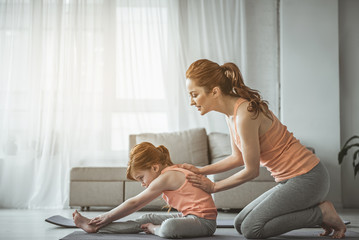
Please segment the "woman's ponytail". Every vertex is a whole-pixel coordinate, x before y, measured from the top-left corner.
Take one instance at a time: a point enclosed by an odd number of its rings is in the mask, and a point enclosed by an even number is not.
[[[223,70],[224,75],[227,77],[230,82],[232,88],[232,92],[235,94],[234,89],[235,91],[234,87],[238,87],[238,88],[244,85],[243,78],[241,73],[238,67],[233,63],[226,63],[221,66],[221,67]]]

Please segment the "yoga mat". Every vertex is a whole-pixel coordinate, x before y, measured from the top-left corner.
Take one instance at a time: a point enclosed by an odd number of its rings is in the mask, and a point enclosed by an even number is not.
[[[46,221],[46,222],[60,226],[68,228],[77,228],[73,221],[74,220],[70,218],[66,218],[60,215],[55,215],[50,217],[44,220]]]
[[[60,226],[68,228],[77,228],[73,221],[73,219],[64,217],[60,215],[54,215],[56,216],[52,216],[44,220],[46,221],[46,222]],[[233,219],[217,219],[217,228],[233,228]]]
[[[233,226],[234,219],[217,219],[217,228],[234,228],[234,224]],[[347,221],[343,220],[343,221],[345,225],[349,225],[350,223],[350,221]],[[316,228],[322,228],[319,226],[315,226],[317,227],[313,227]]]
[[[76,231],[59,240],[99,240],[97,239],[106,240],[117,240],[122,239],[131,240],[154,239],[164,239],[150,234],[107,234],[95,233],[89,234],[82,231]],[[318,229],[298,229],[276,237],[269,238],[267,239],[274,240],[314,240],[333,239],[329,236],[325,237],[318,236],[322,231]],[[243,236],[236,233],[234,229],[227,229],[227,233],[216,233],[210,237],[190,238],[186,238],[186,240],[206,239],[217,240],[227,240],[231,239],[242,240],[246,240]],[[348,231],[347,230],[345,239],[359,239],[359,233]]]
[[[143,234],[145,233],[137,234],[105,234],[97,233],[89,234],[82,231],[76,231],[72,233],[59,240],[100,240],[98,239],[105,240],[117,240],[121,239],[126,240],[134,240],[153,239],[157,239],[157,240],[161,239],[165,239],[151,234]],[[218,235],[210,237],[190,238],[184,238],[187,240],[208,239],[212,239],[214,240],[219,239],[223,240],[224,239],[228,240],[231,239],[242,239],[240,238],[236,238],[233,236]]]

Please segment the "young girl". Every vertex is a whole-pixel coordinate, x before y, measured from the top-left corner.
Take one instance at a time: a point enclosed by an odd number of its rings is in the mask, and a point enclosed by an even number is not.
[[[274,115],[269,109],[267,102],[262,100],[259,92],[250,88],[245,85],[239,68],[233,63],[226,63],[221,66],[214,62],[205,59],[201,59],[191,64],[186,73],[188,92],[191,98],[191,105],[197,107],[202,116],[211,111],[215,111],[225,114],[227,118],[227,123],[232,141],[232,155],[218,162],[199,169],[194,166],[186,164],[182,166],[197,174],[189,175],[189,180],[196,186],[210,193],[222,191],[245,183],[258,176],[260,164],[266,167],[279,184],[256,199],[244,208],[235,219],[234,224],[238,232],[242,234],[247,238],[269,238],[295,229],[320,225],[325,229],[324,236],[333,233],[333,238],[341,238],[345,236],[346,227],[338,215],[332,203],[324,200],[329,188],[329,175],[324,165],[320,162],[319,158],[300,143]],[[242,165],[246,166],[243,170],[221,181],[213,183],[203,175],[216,174]]]
[[[180,238],[212,236],[216,229],[216,223],[217,211],[211,195],[200,189],[192,186],[186,179],[190,171],[174,166],[170,158],[168,149],[162,145],[156,147],[152,144],[148,142],[144,142],[135,146],[131,151],[127,171],[127,178],[141,182],[142,186],[146,188],[145,190],[136,196],[127,200],[119,206],[104,214],[89,220],[76,211],[73,214],[73,218],[76,225],[89,233],[101,232],[102,233],[135,233],[144,232],[153,234],[165,238]],[[126,216],[142,208],[161,194],[168,204],[178,210],[180,213],[168,214],[147,214],[133,221],[121,222],[112,222]]]

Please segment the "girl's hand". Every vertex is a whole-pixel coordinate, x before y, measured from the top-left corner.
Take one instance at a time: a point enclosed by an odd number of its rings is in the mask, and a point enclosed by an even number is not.
[[[89,224],[92,225],[99,226],[103,226],[109,224],[111,222],[112,222],[108,215],[109,214],[104,214],[100,215],[90,220]]]
[[[200,174],[189,174],[187,177],[188,181],[195,187],[199,188],[208,193],[214,193],[214,189],[215,183],[213,182],[205,176]]]
[[[183,163],[185,164],[178,164],[177,166],[181,168],[183,168],[192,172],[196,174],[200,174],[201,173],[199,168],[198,168],[191,164]]]

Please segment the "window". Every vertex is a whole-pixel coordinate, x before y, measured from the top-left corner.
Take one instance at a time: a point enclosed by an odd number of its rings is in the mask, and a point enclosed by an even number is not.
[[[168,15],[168,8],[159,2],[157,6],[145,6],[138,6],[136,1],[130,6],[125,6],[118,2],[116,9],[116,41],[113,43],[116,49],[115,62],[116,77],[109,81],[109,91],[112,93],[107,96],[109,98],[107,102],[110,106],[111,113],[109,115],[111,119],[109,131],[111,151],[119,152],[121,159],[127,160],[127,155],[129,146],[128,135],[143,132],[161,132],[168,131],[168,119],[166,95],[166,84],[163,72],[164,67],[163,58],[167,55]]]

